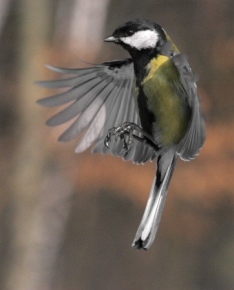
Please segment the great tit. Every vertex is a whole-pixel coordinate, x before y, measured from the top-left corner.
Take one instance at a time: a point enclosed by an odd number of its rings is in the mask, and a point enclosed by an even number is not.
[[[193,159],[198,153],[205,140],[205,130],[204,119],[201,112],[197,95],[196,80],[186,59],[179,51],[163,28],[159,25],[150,21],[137,19],[126,23],[118,27],[111,36],[104,39],[105,42],[112,42],[120,45],[129,52],[131,58],[106,62],[88,68],[78,69],[66,69],[49,66],[49,68],[59,73],[75,75],[70,78],[38,82],[42,86],[52,89],[71,87],[67,91],[39,100],[39,104],[50,107],[62,105],[71,102],[69,106],[48,120],[46,125],[53,126],[59,125],[74,118],[73,122],[59,138],[60,141],[67,141],[81,135],[74,152],[80,153],[93,144],[92,152],[110,153],[117,156],[121,156],[124,160],[130,160],[134,163],[143,163],[157,159],[157,169],[144,214],[141,221],[132,245],[136,249],[148,249],[153,243],[159,224],[164,206],[168,188],[178,157],[186,161]]]

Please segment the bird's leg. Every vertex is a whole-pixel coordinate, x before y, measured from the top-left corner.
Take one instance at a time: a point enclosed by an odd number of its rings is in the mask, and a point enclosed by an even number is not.
[[[109,129],[104,142],[106,147],[110,148],[109,147],[109,145],[111,141],[112,136],[115,136],[115,141],[117,141],[117,139],[119,136],[122,142],[122,147],[126,150],[128,150],[129,145],[133,142],[129,140],[131,139],[130,137],[127,142],[126,139],[126,134],[124,133],[129,132],[127,131],[131,129],[126,127],[125,127],[122,125],[118,125],[114,127],[110,129]]]
[[[105,146],[109,148],[109,145],[111,141],[112,136],[116,136],[115,137],[116,142],[119,136],[121,140],[123,145],[123,150],[124,148],[127,152],[128,151],[133,143],[133,139],[135,139],[142,142],[146,139],[155,146],[157,146],[151,135],[146,132],[136,124],[135,123],[127,122],[123,122],[125,123],[116,126],[108,130],[108,132],[104,141]],[[142,138],[138,136],[133,133],[134,129],[135,130],[141,133],[144,137],[145,138]]]

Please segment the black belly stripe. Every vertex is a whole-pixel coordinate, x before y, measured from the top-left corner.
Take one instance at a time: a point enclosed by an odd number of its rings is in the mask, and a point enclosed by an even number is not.
[[[147,98],[144,93],[142,86],[137,87],[139,88],[137,99],[138,106],[141,123],[142,127],[147,133],[152,134],[152,124],[156,122],[156,116],[148,109]]]

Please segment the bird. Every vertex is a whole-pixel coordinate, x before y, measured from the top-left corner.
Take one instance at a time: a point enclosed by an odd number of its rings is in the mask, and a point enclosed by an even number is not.
[[[68,103],[67,107],[48,120],[46,124],[50,126],[57,126],[70,120],[74,120],[57,140],[65,142],[80,136],[74,152],[78,153],[82,152],[92,145],[92,152],[110,153],[114,156],[120,156],[124,160],[129,160],[137,164],[143,164],[148,161],[156,161],[156,171],[144,213],[132,244],[132,248],[147,250],[152,244],[159,226],[168,191],[168,187],[176,164],[179,158],[185,161],[189,161],[195,158],[198,154],[205,141],[205,123],[197,93],[197,77],[192,71],[185,55],[180,52],[163,27],[153,21],[141,19],[136,19],[127,22],[116,28],[112,34],[104,39],[105,42],[119,45],[130,54],[129,58],[110,61],[84,68],[73,69],[48,66],[48,68],[58,73],[72,76],[65,78],[37,82],[42,86],[50,89],[67,88],[67,90],[39,100],[38,103],[43,106],[51,107],[63,105]]]

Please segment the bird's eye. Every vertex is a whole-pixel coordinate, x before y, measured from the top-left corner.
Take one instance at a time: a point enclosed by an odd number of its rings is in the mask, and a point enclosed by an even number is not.
[[[126,32],[127,36],[132,36],[134,33],[134,31],[132,30],[130,30]]]

